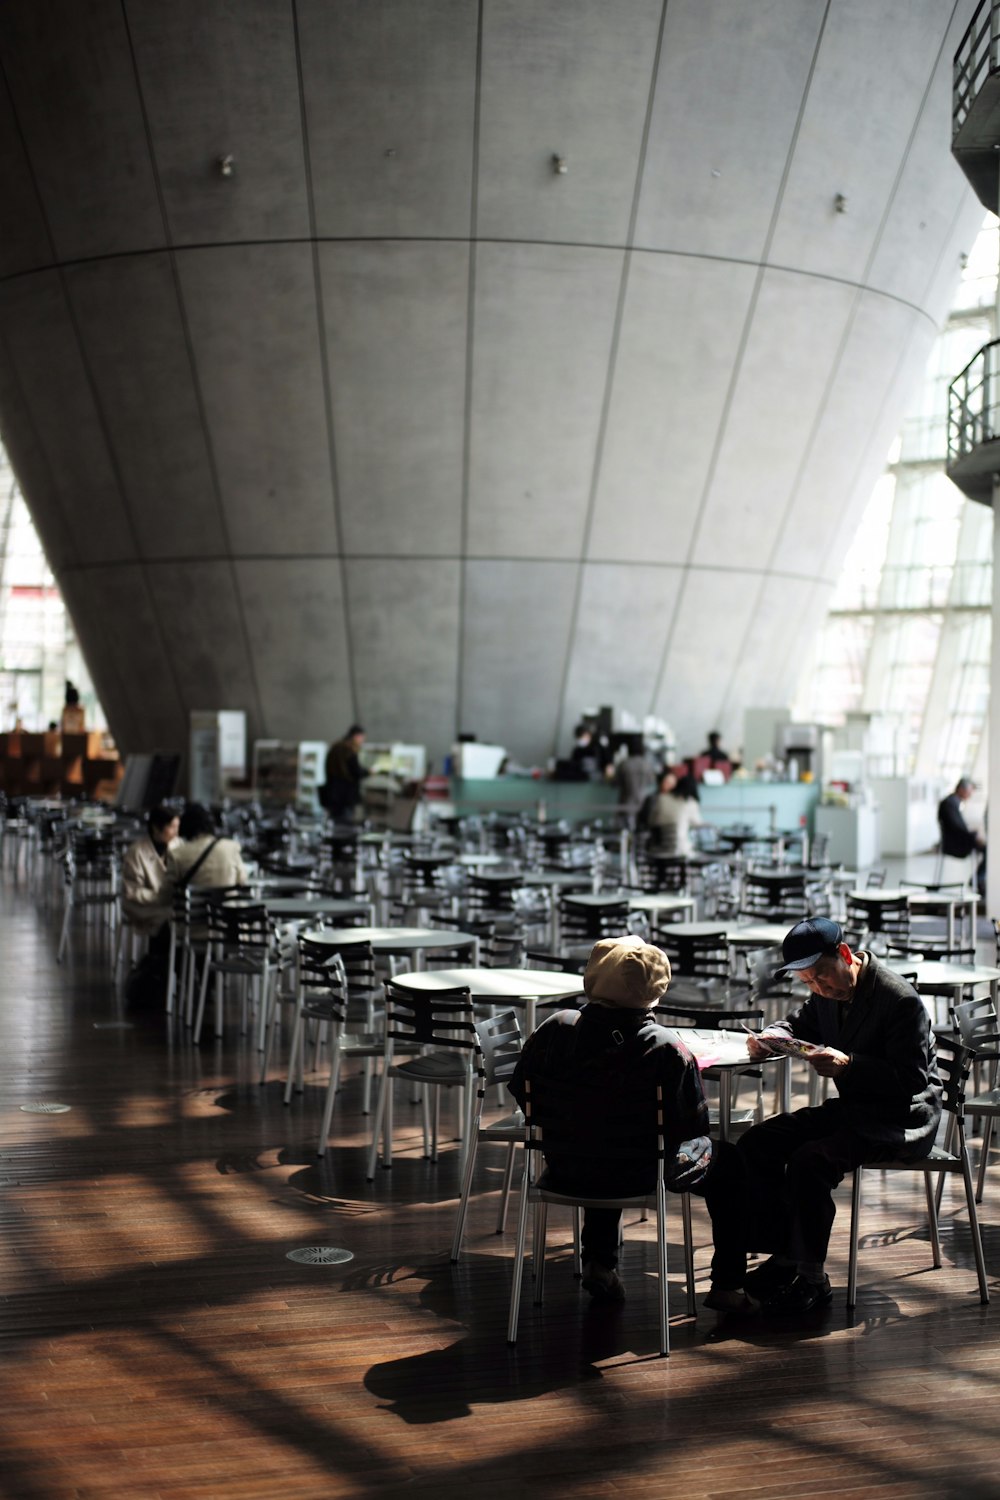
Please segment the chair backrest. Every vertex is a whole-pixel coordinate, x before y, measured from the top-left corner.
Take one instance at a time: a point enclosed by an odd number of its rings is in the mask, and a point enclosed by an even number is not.
[[[264,905],[236,898],[231,905],[223,901],[209,901],[206,905],[210,938],[215,942],[221,942],[228,948],[259,951],[272,947],[274,925]]]
[[[886,870],[883,868],[874,868],[868,871],[866,879],[866,889],[884,888],[886,877]]]
[[[488,1018],[475,1021],[475,1027],[482,1057],[483,1079],[484,1086],[506,1082],[512,1075],[521,1051],[522,1041],[519,1021],[515,1011],[508,1009]]]
[[[942,1084],[942,1104],[944,1109],[962,1119],[964,1113],[965,1089],[975,1054],[960,1042],[947,1036],[937,1036],[936,1041],[937,1065]]]
[[[953,1016],[962,1044],[974,1053],[985,1051],[995,1053],[1000,1042],[1000,1024],[991,998],[985,997],[961,1003],[953,1008]]]
[[[627,898],[612,900],[598,907],[575,905],[573,895],[563,896],[559,903],[561,928],[564,936],[569,939],[578,937],[595,941],[604,937],[627,935],[629,912]]]
[[[391,1052],[394,1042],[401,1042],[409,1046],[425,1046],[449,1050],[478,1049],[475,1013],[468,986],[436,990],[419,990],[406,988],[404,979],[385,981],[386,1013],[385,1033],[387,1052]]]
[[[346,1024],[348,1007],[348,981],[341,955],[322,945],[312,943],[300,936],[298,940],[299,957],[298,972],[299,1000],[303,1011],[308,1015],[332,1021],[341,1025]]]
[[[672,970],[679,977],[704,978],[727,978],[729,974],[729,949],[724,929],[712,933],[697,936],[677,935],[671,932],[669,924],[662,931],[660,945],[670,958]]]

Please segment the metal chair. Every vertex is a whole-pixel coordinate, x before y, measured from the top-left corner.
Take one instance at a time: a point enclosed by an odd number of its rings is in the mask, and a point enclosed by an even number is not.
[[[480,1047],[481,1064],[470,1136],[467,1147],[460,1200],[451,1251],[452,1264],[459,1261],[479,1144],[485,1142],[504,1144],[508,1147],[496,1229],[498,1234],[504,1231],[517,1144],[521,1142],[524,1132],[524,1116],[519,1108],[500,1119],[483,1122],[482,1116],[487,1088],[505,1083],[512,1074],[521,1050],[521,1034],[518,1019],[513,1010],[505,1010],[495,1016],[475,1022]]]
[[[974,1065],[990,1063],[990,1088],[966,1099],[966,1109],[969,1115],[985,1117],[975,1197],[978,1204],[982,1202],[986,1170],[988,1164],[994,1121],[1000,1114],[1000,1028],[995,1007],[989,997],[967,1001],[954,1007],[953,1017],[961,1042],[973,1055]]]
[[[847,1301],[848,1308],[856,1306],[858,1250],[858,1227],[860,1215],[862,1174],[864,1170],[918,1173],[924,1177],[934,1268],[942,1266],[936,1197],[931,1178],[935,1174],[961,1174],[965,1190],[981,1303],[987,1305],[989,1298],[984,1257],[964,1125],[965,1089],[974,1054],[959,1042],[939,1036],[937,1040],[937,1059],[943,1086],[943,1108],[951,1116],[946,1142],[951,1141],[954,1148],[934,1146],[927,1157],[917,1161],[895,1161],[856,1168],[853,1175],[850,1237],[851,1241]]]
[[[205,908],[208,919],[208,939],[193,1033],[194,1043],[200,1041],[210,979],[215,979],[215,1036],[222,1037],[225,982],[228,977],[240,980],[241,1000],[241,1033],[246,1033],[251,987],[256,987],[259,1020],[259,1047],[264,1050],[264,1022],[269,1010],[270,988],[277,974],[274,926],[264,905],[245,901],[229,905],[222,901],[208,901]]]
[[[581,1119],[578,1111],[563,1112],[561,1094],[530,1078],[525,1079],[523,1155],[519,1210],[507,1334],[508,1343],[514,1344],[517,1337],[529,1207],[536,1207],[534,1231],[535,1305],[543,1301],[547,1212],[549,1205],[569,1207],[574,1215],[574,1267],[578,1274],[581,1212],[586,1208],[613,1209],[644,1208],[650,1193],[604,1198],[560,1192],[548,1185],[545,1171],[536,1172],[545,1141],[560,1142],[589,1161],[599,1160],[611,1170],[616,1167],[633,1168],[648,1162],[632,1148],[615,1151],[610,1133],[604,1130],[608,1101],[594,1098],[594,1109]],[[655,1148],[656,1233],[658,1270],[660,1355],[669,1357],[668,1263],[664,1107],[661,1085],[649,1091],[649,1137]],[[695,1315],[693,1255],[689,1194],[681,1194],[684,1237],[688,1315]]]
[[[368,1182],[375,1181],[380,1135],[383,1141],[382,1168],[391,1170],[393,1158],[393,1083],[396,1078],[435,1089],[433,1126],[429,1129],[428,1112],[424,1109],[424,1155],[437,1162],[440,1089],[458,1087],[465,1089],[465,1118],[462,1136],[464,1153],[470,1140],[473,1102],[472,1081],[478,1062],[479,1047],[473,1004],[467,986],[437,990],[407,989],[405,979],[387,980],[383,1064],[367,1171]],[[402,1063],[395,1061],[398,1051],[419,1052]]]

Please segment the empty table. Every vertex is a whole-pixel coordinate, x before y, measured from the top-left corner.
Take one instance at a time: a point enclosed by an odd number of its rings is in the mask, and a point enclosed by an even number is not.
[[[462,931],[413,927],[366,926],[368,927],[313,929],[304,934],[306,940],[335,949],[354,943],[365,942],[370,943],[374,952],[390,956],[409,956],[417,969],[423,967],[425,953],[432,951],[444,951],[467,946],[478,957],[478,937]]]
[[[651,917],[651,930],[655,933],[659,918],[665,914],[676,912],[687,912],[693,919],[696,907],[695,897],[673,893],[629,893],[627,898],[629,911],[643,911]]]
[[[472,999],[478,1003],[523,1007],[525,1012],[525,1034],[531,1034],[535,1025],[535,1010],[539,1002],[572,999],[583,995],[583,981],[580,975],[561,971],[512,968],[483,968],[478,966],[426,971],[400,977],[398,982],[406,988],[421,990],[468,988]]]
[[[887,966],[915,983],[919,990],[932,994],[951,993],[957,995],[977,984],[989,984],[991,997],[996,1008],[1000,991],[1000,968],[985,965],[948,963],[931,960],[908,960],[901,957],[887,961]]]

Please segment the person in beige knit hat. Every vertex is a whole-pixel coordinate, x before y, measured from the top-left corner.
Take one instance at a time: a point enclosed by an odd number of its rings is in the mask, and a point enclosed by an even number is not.
[[[523,1106],[526,1081],[531,1083],[533,1109],[541,1118],[547,1174],[554,1189],[596,1197],[632,1196],[654,1191],[656,1176],[655,1090],[660,1084],[664,1101],[667,1187],[675,1191],[703,1191],[718,1235],[712,1289],[728,1296],[731,1283],[733,1302],[707,1304],[733,1306],[743,1298],[729,1272],[730,1257],[742,1272],[742,1238],[736,1221],[740,1211],[738,1186],[729,1180],[730,1156],[724,1152],[714,1166],[707,1111],[697,1065],[672,1032],[657,1024],[651,1013],[668,990],[672,971],[665,952],[631,935],[598,941],[592,951],[582,983],[588,1002],[579,1010],[561,1010],[550,1017],[527,1039],[508,1088]],[[621,1214],[614,1210],[589,1208],[584,1211],[582,1240],[584,1286],[597,1301],[623,1301],[626,1289],[617,1269]]]

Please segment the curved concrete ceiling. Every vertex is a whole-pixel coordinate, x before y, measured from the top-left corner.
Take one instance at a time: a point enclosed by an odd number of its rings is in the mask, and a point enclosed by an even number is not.
[[[950,154],[950,59],[974,5],[915,0],[481,0],[9,0],[0,10],[0,202],[0,416],[2,431],[115,733],[127,750],[185,743],[189,708],[246,707],[254,735],[330,738],[358,717],[374,737],[426,741],[436,755],[463,729],[537,762],[565,742],[577,713],[598,702],[665,716],[689,749],[711,723],[738,741],[743,706],[785,702],[853,530],[982,215]]]

